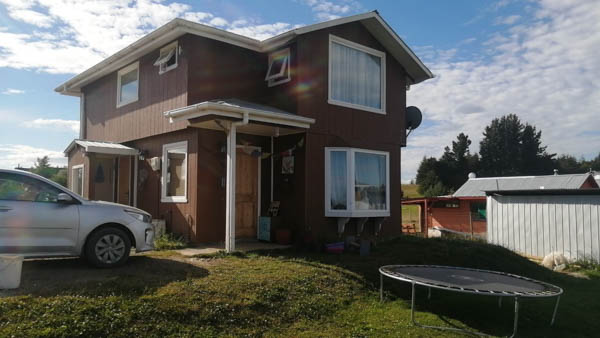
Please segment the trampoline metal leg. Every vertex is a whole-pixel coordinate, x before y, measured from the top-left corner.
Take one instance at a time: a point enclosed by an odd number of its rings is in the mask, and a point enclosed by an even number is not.
[[[551,327],[554,324],[560,299],[560,294],[557,298],[554,309],[550,325]]]
[[[423,325],[419,323],[415,320],[415,299],[416,299],[415,295],[416,283],[412,283],[411,302],[411,320],[414,325],[423,328],[433,329],[446,330],[466,333],[474,335],[483,336],[489,336],[486,334],[472,331],[459,328],[437,326]]]
[[[380,274],[380,302],[383,302],[383,274]]]
[[[517,332],[518,324],[519,306],[519,297],[515,297],[515,302],[514,317],[513,332],[511,336],[509,337],[511,338],[515,336]]]

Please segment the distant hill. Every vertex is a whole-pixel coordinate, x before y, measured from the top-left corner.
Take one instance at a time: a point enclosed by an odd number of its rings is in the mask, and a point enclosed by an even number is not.
[[[404,198],[413,198],[422,197],[422,195],[417,192],[418,185],[416,184],[402,184],[402,189],[404,193],[403,199]]]

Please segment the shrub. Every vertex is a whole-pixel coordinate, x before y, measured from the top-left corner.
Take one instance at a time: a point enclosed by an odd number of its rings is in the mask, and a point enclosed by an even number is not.
[[[172,234],[174,233],[166,233],[157,237],[154,241],[154,245],[156,250],[173,250],[182,249],[188,246],[187,242],[183,236]]]

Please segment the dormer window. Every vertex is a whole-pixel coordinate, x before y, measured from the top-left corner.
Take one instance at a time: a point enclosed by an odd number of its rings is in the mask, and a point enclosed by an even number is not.
[[[269,54],[269,64],[267,73],[265,79],[268,83],[269,87],[291,81],[290,66],[290,49],[286,48]]]
[[[160,54],[158,58],[153,65],[159,67],[159,74],[162,74],[177,67],[178,63],[178,45],[177,41],[176,41],[164,47],[160,50]]]

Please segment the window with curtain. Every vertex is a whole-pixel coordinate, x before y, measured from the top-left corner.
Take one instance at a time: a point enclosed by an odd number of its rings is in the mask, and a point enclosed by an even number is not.
[[[385,112],[384,102],[385,54],[381,52],[331,35],[330,44],[329,77],[330,77],[329,102],[335,104],[382,113]]]
[[[346,151],[332,151],[330,154],[330,186],[331,192],[330,201],[331,209],[336,210],[347,210],[347,161],[346,159],[347,155]]]
[[[364,210],[385,210],[387,205],[386,200],[387,185],[386,180],[386,173],[387,169],[386,160],[386,155],[375,154],[371,153],[356,152],[354,157],[355,161],[355,209]]]
[[[333,217],[384,217],[389,216],[389,153],[385,152],[352,148],[326,148],[326,166],[325,184],[326,216]]]

